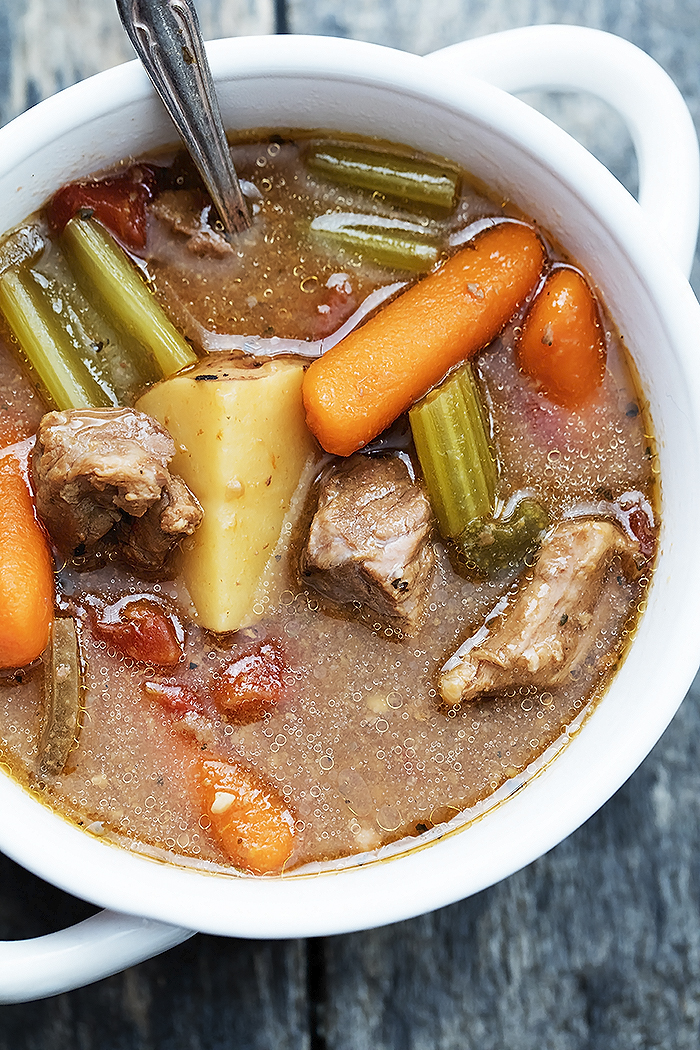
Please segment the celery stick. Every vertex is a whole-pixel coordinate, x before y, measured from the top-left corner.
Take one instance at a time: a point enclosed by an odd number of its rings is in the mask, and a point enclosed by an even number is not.
[[[405,202],[419,203],[444,210],[450,210],[454,207],[458,177],[455,172],[433,163],[399,156],[394,154],[347,145],[322,144],[310,147],[306,156],[306,163],[311,171],[337,183],[393,197]]]
[[[78,280],[83,283],[89,296],[95,295],[100,299],[103,312],[108,320],[134,338],[152,353],[163,375],[167,376],[196,361],[196,355],[171,323],[133,264],[104,228],[93,220],[76,217],[67,224],[61,238],[62,246]]]
[[[20,227],[8,235],[0,245],[0,274],[11,267],[15,267],[33,260],[42,254],[46,246],[46,241],[36,226],[26,225]]]
[[[475,522],[468,526],[456,541],[455,550],[458,562],[467,569],[488,577],[492,577],[519,568],[527,558],[535,552],[549,523],[549,517],[545,508],[536,499],[525,497],[519,501],[513,511],[507,517]]]
[[[424,273],[434,265],[438,257],[438,235],[434,227],[425,227],[416,223],[374,215],[335,212],[316,217],[310,225],[310,230],[336,249],[341,248],[356,254],[383,267]]]
[[[90,371],[113,389],[117,403],[121,405],[133,405],[145,388],[158,381],[162,374],[151,353],[124,332],[119,332],[107,322],[85,295],[75,279],[61,252],[54,248],[44,254],[32,272],[43,288],[53,307],[69,334],[77,354]]]
[[[116,404],[114,393],[94,375],[80,359],[64,326],[55,313],[44,292],[31,272],[21,269],[10,268],[0,275],[0,307],[23,353],[49,398],[59,410],[87,407],[106,407]]]
[[[493,510],[497,476],[497,463],[490,442],[479,391],[470,364],[465,364],[439,387],[427,395],[410,410],[409,417],[414,441],[430,499],[440,531],[445,538],[457,537],[473,521],[486,519]]]

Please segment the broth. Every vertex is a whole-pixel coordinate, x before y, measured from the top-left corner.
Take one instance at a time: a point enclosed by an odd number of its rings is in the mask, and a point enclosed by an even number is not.
[[[485,798],[532,763],[586,709],[599,700],[626,651],[648,583],[648,571],[630,580],[615,561],[598,608],[603,625],[588,655],[563,687],[514,686],[488,698],[447,709],[439,702],[437,679],[443,664],[518,585],[520,570],[503,573],[491,580],[471,580],[456,572],[447,545],[434,535],[436,558],[421,626],[414,635],[365,609],[335,610],[298,575],[298,558],[320,478],[329,468],[329,457],[319,449],[282,528],[272,583],[256,592],[255,622],[231,634],[203,629],[181,577],[153,578],[129,571],[110,559],[87,571],[65,563],[57,574],[59,607],[78,617],[84,670],[83,717],[78,741],[60,775],[41,774],[42,667],[38,664],[0,679],[0,757],[15,777],[56,810],[92,833],[141,849],[165,850],[173,863],[183,858],[231,867],[191,782],[201,750],[253,770],[285,800],[295,820],[294,846],[284,870],[377,847],[405,836],[417,836]],[[238,173],[256,187],[254,227],[217,255],[201,256],[151,208],[144,258],[154,290],[185,334],[198,346],[221,348],[230,334],[267,340],[321,340],[334,333],[377,288],[416,280],[416,275],[363,261],[361,254],[300,233],[319,213],[361,211],[439,229],[439,259],[452,255],[471,224],[486,217],[521,217],[513,205],[495,202],[462,175],[457,206],[444,218],[324,180],[308,171],[304,158],[309,142],[274,136],[233,146]],[[644,508],[651,532],[658,495],[653,441],[628,356],[610,318],[602,316],[608,361],[602,385],[578,412],[543,397],[519,367],[515,344],[522,325],[522,310],[477,358],[476,366],[498,452],[500,497],[533,490],[554,522],[576,514],[595,515],[630,526],[630,507]],[[178,682],[197,693],[220,681],[231,663],[264,642],[276,644],[283,660],[283,700],[249,725],[196,711],[176,714],[144,693],[144,682]],[[174,670],[136,660],[97,635],[91,616],[90,595],[114,602],[127,595],[156,596],[176,612],[185,632],[184,657]],[[15,356],[0,350],[0,404],[10,443],[35,433],[43,407]],[[420,473],[409,432],[399,424],[374,448],[401,452]],[[166,192],[173,195],[197,192],[185,166]],[[50,276],[56,272],[55,248],[50,246],[36,267]],[[567,261],[560,246],[547,244],[550,261]]]

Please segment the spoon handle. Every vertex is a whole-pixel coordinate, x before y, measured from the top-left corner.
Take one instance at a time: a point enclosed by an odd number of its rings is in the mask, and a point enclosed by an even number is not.
[[[228,234],[240,232],[252,224],[231,158],[196,12],[192,0],[115,0],[124,27],[144,67],[170,115],[205,183]]]

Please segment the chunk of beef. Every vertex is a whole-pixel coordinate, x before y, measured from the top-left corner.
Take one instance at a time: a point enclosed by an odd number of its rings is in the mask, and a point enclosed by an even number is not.
[[[177,540],[192,533],[202,519],[202,509],[182,480],[169,472],[167,466],[175,452],[174,442],[166,430],[152,417],[132,409],[85,410],[52,412],[43,417],[38,433],[33,468],[38,511],[60,550],[89,560],[115,545],[126,561],[138,569],[159,570]]]
[[[559,523],[544,542],[531,578],[523,584],[484,642],[467,651],[455,666],[443,672],[440,682],[440,692],[445,703],[451,705],[473,700],[513,686],[530,685],[549,688],[562,684],[575,666],[585,658],[594,643],[600,627],[595,615],[607,571],[616,555],[620,557],[629,575],[637,573],[634,557],[640,548],[617,525],[607,520],[571,519]]]
[[[174,232],[182,234],[187,238],[187,247],[193,254],[220,258],[232,253],[233,248],[224,235],[218,232],[209,225],[209,220],[212,210],[212,203],[199,190],[166,190],[151,204],[151,211]]]
[[[147,571],[164,564],[170,551],[182,536],[191,535],[200,523],[203,513],[200,505],[179,475],[169,475],[169,482],[158,501],[149,507],[141,517],[123,516],[117,527],[117,538],[124,558],[133,568]]]
[[[360,602],[384,619],[410,632],[419,626],[435,556],[429,538],[432,517],[429,503],[421,485],[411,479],[407,466],[397,457],[370,457],[355,455],[345,465],[330,474],[322,483],[318,505],[300,563],[302,576],[310,586],[333,602],[343,606]]]

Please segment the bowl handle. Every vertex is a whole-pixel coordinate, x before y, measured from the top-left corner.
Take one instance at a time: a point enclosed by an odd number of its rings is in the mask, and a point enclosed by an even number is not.
[[[157,955],[191,937],[194,932],[154,921],[109,911],[102,911],[75,925],[55,933],[31,939],[12,941],[0,941],[0,1004],[18,1003],[40,999],[80,987],[116,973],[134,964]]]
[[[698,141],[688,108],[673,81],[653,59],[627,40],[595,29],[565,25],[543,25],[514,29],[454,44],[426,56],[426,60],[439,62],[442,68],[454,63],[457,69],[512,93],[533,89],[583,90],[598,96],[618,111],[628,126],[637,155],[639,174],[639,204],[661,234],[683,272],[690,274],[697,237],[700,197]]]

